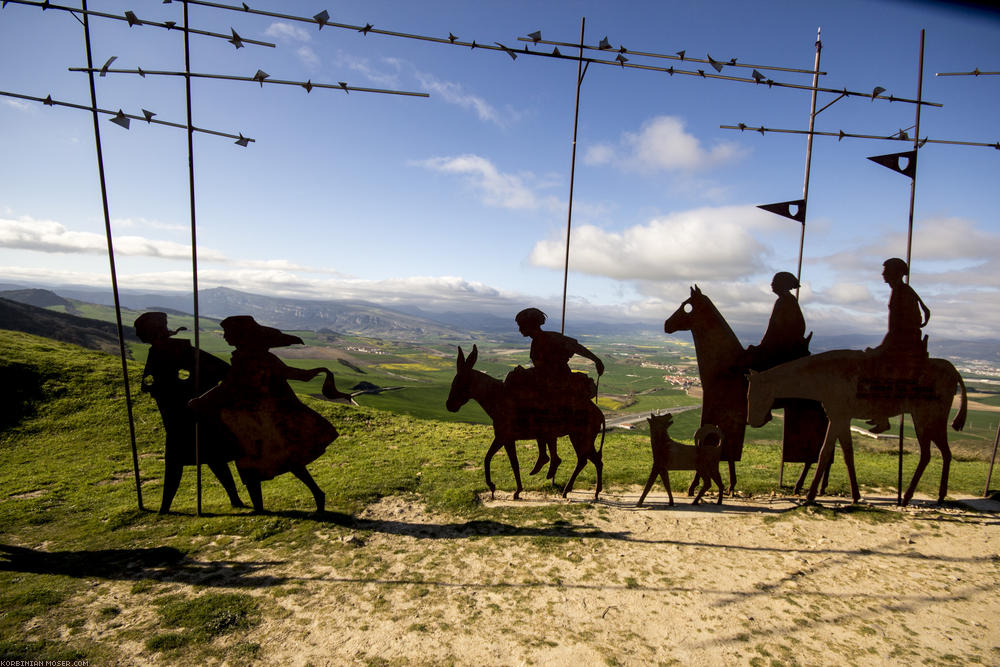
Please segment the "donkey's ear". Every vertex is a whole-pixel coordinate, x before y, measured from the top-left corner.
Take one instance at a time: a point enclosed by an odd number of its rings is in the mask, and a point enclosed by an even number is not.
[[[474,344],[472,351],[469,355],[467,359],[467,366],[472,367],[478,358],[478,350],[477,345]]]
[[[458,347],[457,366],[459,370],[463,367],[465,360],[465,356],[463,351],[461,347]]]
[[[701,291],[698,285],[696,283],[693,288],[692,292],[693,296],[695,294],[701,295]]]

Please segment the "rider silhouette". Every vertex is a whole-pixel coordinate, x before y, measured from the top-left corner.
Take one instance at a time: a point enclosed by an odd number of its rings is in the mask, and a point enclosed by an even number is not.
[[[930,311],[915,291],[904,280],[909,271],[907,263],[902,259],[894,257],[885,261],[882,275],[884,280],[892,289],[888,305],[888,330],[881,344],[870,351],[875,365],[880,368],[897,374],[901,372],[905,374],[912,365],[906,361],[928,359],[927,338],[921,335],[921,330],[929,321]],[[880,416],[869,421],[871,433],[880,433],[889,429],[889,418]]]
[[[529,355],[533,365],[532,369],[525,369],[519,366],[509,373],[505,382],[508,386],[533,396],[541,409],[576,403],[596,396],[596,384],[586,375],[571,372],[568,362],[575,355],[582,356],[594,362],[599,377],[604,371],[604,364],[597,356],[575,339],[556,332],[542,330],[541,326],[546,320],[546,315],[538,308],[526,308],[514,316],[521,335],[532,339]]]
[[[921,335],[921,330],[929,321],[930,311],[917,294],[904,280],[909,270],[905,261],[899,258],[890,258],[884,262],[883,279],[892,289],[889,301],[888,331],[877,351],[889,353],[909,354],[927,356],[926,346]]]
[[[195,350],[188,340],[173,337],[180,329],[172,331],[167,328],[167,315],[162,312],[145,312],[135,320],[134,325],[138,339],[151,345],[144,369],[141,390],[152,395],[158,406],[166,433],[164,451],[165,464],[163,493],[159,513],[168,513],[182,476],[183,466],[195,464],[195,416],[188,406],[188,401],[219,383],[227,374],[229,367],[227,363],[204,351],[198,353],[198,387],[194,385]],[[236,445],[232,434],[216,419],[207,416],[198,420],[199,428],[199,460],[207,465],[223,485],[233,507],[245,507],[239,497],[228,461],[236,459]]]
[[[772,290],[777,296],[768,325],[759,345],[747,347],[747,367],[759,371],[766,370],[785,362],[808,355],[808,342],[804,337],[806,326],[798,301],[790,291],[799,288],[799,281],[793,274],[783,271],[775,274],[771,284]]]

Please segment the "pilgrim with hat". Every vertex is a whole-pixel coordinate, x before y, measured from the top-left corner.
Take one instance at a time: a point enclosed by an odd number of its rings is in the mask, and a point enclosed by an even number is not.
[[[137,337],[150,346],[143,374],[141,390],[152,395],[158,406],[165,430],[165,462],[164,483],[160,513],[168,512],[179,485],[184,466],[196,464],[195,439],[196,417],[187,405],[190,400],[218,384],[227,374],[229,367],[227,363],[204,351],[196,352],[188,340],[173,337],[182,329],[170,330],[167,326],[167,315],[162,312],[145,312],[134,321]],[[227,462],[236,459],[237,447],[233,436],[218,419],[206,416],[198,420],[198,459],[207,465],[223,486],[233,507],[244,507]],[[198,379],[195,387],[195,359],[198,363]]]
[[[235,347],[229,373],[222,383],[190,403],[200,413],[214,413],[233,433],[238,443],[237,469],[248,490],[255,511],[263,511],[261,482],[290,471],[312,491],[318,514],[324,510],[325,495],[306,468],[308,464],[317,459],[339,434],[327,419],[301,402],[288,383],[289,380],[310,381],[322,372],[327,374],[322,391],[327,398],[351,398],[336,389],[331,371],[325,368],[303,369],[288,366],[268,350],[304,342],[299,338],[259,324],[250,316],[232,316],[221,321],[225,341]]]

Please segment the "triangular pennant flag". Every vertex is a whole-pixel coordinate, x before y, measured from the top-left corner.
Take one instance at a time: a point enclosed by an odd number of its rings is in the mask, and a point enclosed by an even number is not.
[[[114,117],[110,118],[110,122],[114,123],[128,130],[130,125],[130,120],[124,113],[120,108],[118,112]]]
[[[916,168],[916,151],[913,150],[904,152],[870,157],[866,158],[898,173],[902,174],[911,178],[915,178]],[[905,159],[905,164],[901,163]]]
[[[795,200],[771,204],[759,205],[757,207],[769,212],[797,221],[803,224],[805,223],[806,209],[806,201],[803,199]]]

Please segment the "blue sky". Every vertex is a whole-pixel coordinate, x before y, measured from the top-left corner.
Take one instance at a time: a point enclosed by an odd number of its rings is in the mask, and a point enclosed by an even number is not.
[[[203,133],[194,136],[200,284],[303,298],[360,298],[390,304],[417,299],[430,310],[488,311],[507,317],[526,305],[540,305],[558,328],[577,63],[362,33],[191,5],[192,26],[272,42],[274,49],[192,37],[192,71],[247,76],[261,69],[273,78],[430,93],[422,98],[212,80],[193,81],[194,125],[254,138],[248,148]],[[663,321],[697,283],[735,326],[763,332],[773,300],[768,288],[773,272],[796,269],[800,225],[754,207],[802,195],[806,137],[719,129],[737,123],[799,130],[808,126],[809,92],[593,64],[581,88],[567,323],[595,318]],[[821,86],[916,98],[920,29],[926,29],[923,99],[944,104],[921,112],[921,137],[986,142],[999,141],[1000,77],[935,77],[936,72],[1000,71],[1000,14],[927,2],[467,2],[259,2],[250,7],[309,17],[327,9],[333,22],[522,48],[518,38],[540,29],[544,40],[576,42],[585,16],[587,45],[606,37],[617,48],[766,65],[812,69],[817,28],[822,28]],[[0,282],[109,285],[109,273],[90,113],[0,96]],[[801,300],[809,328],[822,335],[884,331],[888,290],[879,277],[885,257],[904,256],[910,180],[864,158],[911,148],[902,142],[815,138]],[[934,312],[927,332],[936,337],[995,337],[1000,324],[1000,150],[928,143],[919,153],[912,283]],[[186,132],[134,121],[128,132],[100,117],[121,288],[191,290]],[[0,13],[0,90],[88,105],[87,76],[66,69],[86,65],[82,27],[69,13],[10,3]],[[95,66],[117,55],[112,67],[183,71],[183,41],[180,32],[92,18]],[[184,123],[184,84],[181,78],[113,74],[97,79],[98,106]],[[914,105],[848,97],[818,115],[817,130],[887,135],[914,125]],[[180,3],[90,1],[90,10],[181,22]],[[713,71],[705,64],[653,60],[628,53],[631,63]],[[776,81],[809,84],[809,74],[765,72]],[[750,71],[726,67],[722,73],[746,77]],[[820,107],[836,96],[820,93]]]

